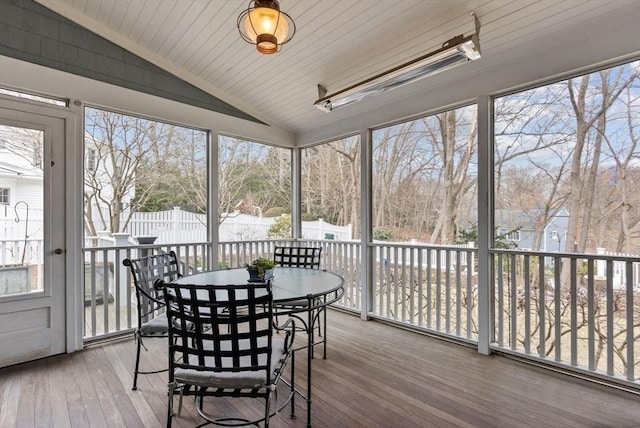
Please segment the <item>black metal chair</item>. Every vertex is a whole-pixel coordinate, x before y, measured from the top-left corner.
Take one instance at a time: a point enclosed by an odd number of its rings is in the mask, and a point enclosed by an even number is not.
[[[154,283],[160,279],[164,281],[173,281],[182,276],[179,271],[179,266],[176,254],[173,250],[168,253],[160,253],[134,259],[123,259],[123,265],[129,267],[132,275],[136,292],[137,306],[137,317],[138,323],[134,333],[136,344],[136,358],[132,391],[136,390],[138,375],[158,373],[169,370],[140,371],[141,348],[144,347],[143,338],[169,337],[163,292],[154,288]]]
[[[298,267],[315,269],[319,269],[320,267],[322,248],[320,247],[294,247],[276,246],[274,250],[274,260],[277,265],[285,267]]]
[[[274,250],[274,260],[278,266],[287,267],[294,267],[314,269],[320,269],[322,248],[320,247],[300,247],[276,246]],[[306,325],[309,323],[296,314],[291,315],[303,323],[301,330],[305,331],[312,336],[313,347],[318,344],[323,344],[323,358],[326,358],[326,306],[313,312],[312,317],[312,325]],[[276,311],[285,312],[289,310],[295,312],[310,305],[308,300],[301,300],[280,304],[275,304]],[[323,340],[316,342],[313,338],[316,323],[318,328],[318,334]],[[323,316],[323,322],[319,321],[321,316]],[[313,348],[308,351],[313,354]]]
[[[155,286],[164,290],[169,330],[169,370],[167,428],[172,425],[174,395],[180,395],[178,416],[181,410],[183,395],[195,396],[197,413],[207,422],[199,426],[210,424],[226,426],[257,425],[262,421],[267,428],[271,416],[291,402],[291,417],[294,418],[294,357],[291,345],[295,334],[295,325],[291,319],[283,326],[285,334],[274,337],[273,302],[270,283],[257,283],[237,285],[184,285],[159,281]],[[250,420],[235,415],[215,416],[204,410],[204,396],[221,397],[246,397],[263,398],[265,402],[264,414]],[[288,395],[282,403],[278,403],[277,387],[289,358],[292,361]],[[276,403],[272,405],[272,394]]]

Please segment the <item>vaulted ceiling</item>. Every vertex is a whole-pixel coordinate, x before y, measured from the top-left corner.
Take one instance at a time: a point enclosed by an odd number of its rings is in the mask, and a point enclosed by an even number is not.
[[[250,2],[242,0],[37,0],[41,4],[256,118],[305,139],[321,138],[321,129],[331,125],[339,132],[366,115],[379,122],[410,113],[401,107],[403,100],[414,99],[411,108],[428,109],[448,100],[446,95],[461,82],[478,81],[477,94],[486,93],[522,83],[520,78],[507,77],[519,72],[527,82],[564,72],[563,66],[554,69],[554,64],[574,55],[590,56],[579,48],[583,39],[606,41],[608,36],[627,41],[610,47],[596,46],[597,50],[611,49],[611,57],[640,50],[640,3],[636,0],[542,0],[475,0],[471,1],[407,0],[280,0],[280,8],[295,19],[297,32],[291,41],[276,55],[262,55],[241,39],[236,28],[236,18]],[[482,59],[330,113],[321,112],[312,105],[317,98],[317,84],[322,84],[331,92],[440,47],[443,42],[458,34],[470,35],[475,29],[471,11],[479,18]],[[385,106],[395,110],[391,115],[383,113]],[[584,59],[588,63],[605,55]],[[583,65],[574,61],[565,66]],[[473,89],[465,97],[474,97]],[[425,101],[432,96],[441,99]]]

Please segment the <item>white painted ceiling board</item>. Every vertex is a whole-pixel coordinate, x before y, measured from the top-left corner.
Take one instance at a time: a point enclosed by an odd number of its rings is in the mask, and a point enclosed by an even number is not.
[[[609,23],[607,28],[594,28],[593,22],[606,14],[631,13],[640,23],[640,1],[634,0],[450,0],[280,0],[281,9],[292,16],[297,26],[296,36],[277,55],[263,56],[240,38],[236,26],[237,16],[250,3],[246,0],[207,1],[202,0],[37,0],[42,4],[253,116],[296,133],[311,135],[313,129],[358,116],[387,102],[394,103],[418,90],[428,92],[495,68],[508,66],[510,62],[536,61],[526,56],[529,49],[537,52],[563,45],[575,38],[570,29],[587,35],[601,31],[617,31],[616,26]],[[474,27],[471,11],[476,11],[481,25],[480,36],[482,59],[385,94],[327,114],[312,106],[317,96],[316,84],[321,83],[332,92],[431,51],[453,36],[473,33]]]

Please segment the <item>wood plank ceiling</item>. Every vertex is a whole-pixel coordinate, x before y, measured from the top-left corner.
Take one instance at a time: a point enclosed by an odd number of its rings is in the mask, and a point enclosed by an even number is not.
[[[375,108],[381,103],[399,99],[416,90],[411,85],[329,114],[323,113],[312,106],[317,97],[316,84],[321,83],[332,92],[437,48],[445,41],[458,34],[470,35],[474,30],[472,11],[479,17],[483,60],[432,77],[424,84],[433,87],[478,71],[523,58],[525,52],[553,36],[560,40],[569,36],[573,30],[613,11],[635,10],[636,0],[572,0],[568,1],[506,0],[441,1],[433,0],[280,0],[280,7],[296,21],[297,31],[293,39],[276,55],[259,55],[254,47],[242,41],[236,29],[236,18],[249,1],[161,0],[37,0],[43,5],[87,28],[253,116],[294,133],[306,132],[329,124],[334,120]]]

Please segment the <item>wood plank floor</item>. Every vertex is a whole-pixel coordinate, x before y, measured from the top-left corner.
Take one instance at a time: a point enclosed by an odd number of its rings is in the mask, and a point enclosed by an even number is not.
[[[483,356],[468,348],[399,329],[377,322],[365,322],[354,316],[329,310],[329,352],[327,361],[317,357],[313,363],[313,383],[314,389],[312,423],[314,427],[593,427],[640,428],[640,396],[552,372],[498,356]],[[166,399],[166,373],[139,377],[139,390],[131,391],[134,346],[132,338],[88,347],[84,351],[0,369],[0,427],[159,427],[165,425]],[[258,412],[257,403],[209,399],[207,410],[213,412]],[[304,427],[306,420],[306,405],[298,396],[296,403],[297,418],[292,420],[285,410],[272,419],[272,427]],[[163,340],[146,340],[150,352],[143,352],[143,365],[160,368],[167,365]],[[174,427],[191,427],[200,423],[191,399],[185,399],[182,416],[174,418]],[[306,384],[305,353],[301,351],[296,354],[296,384],[302,387]]]

